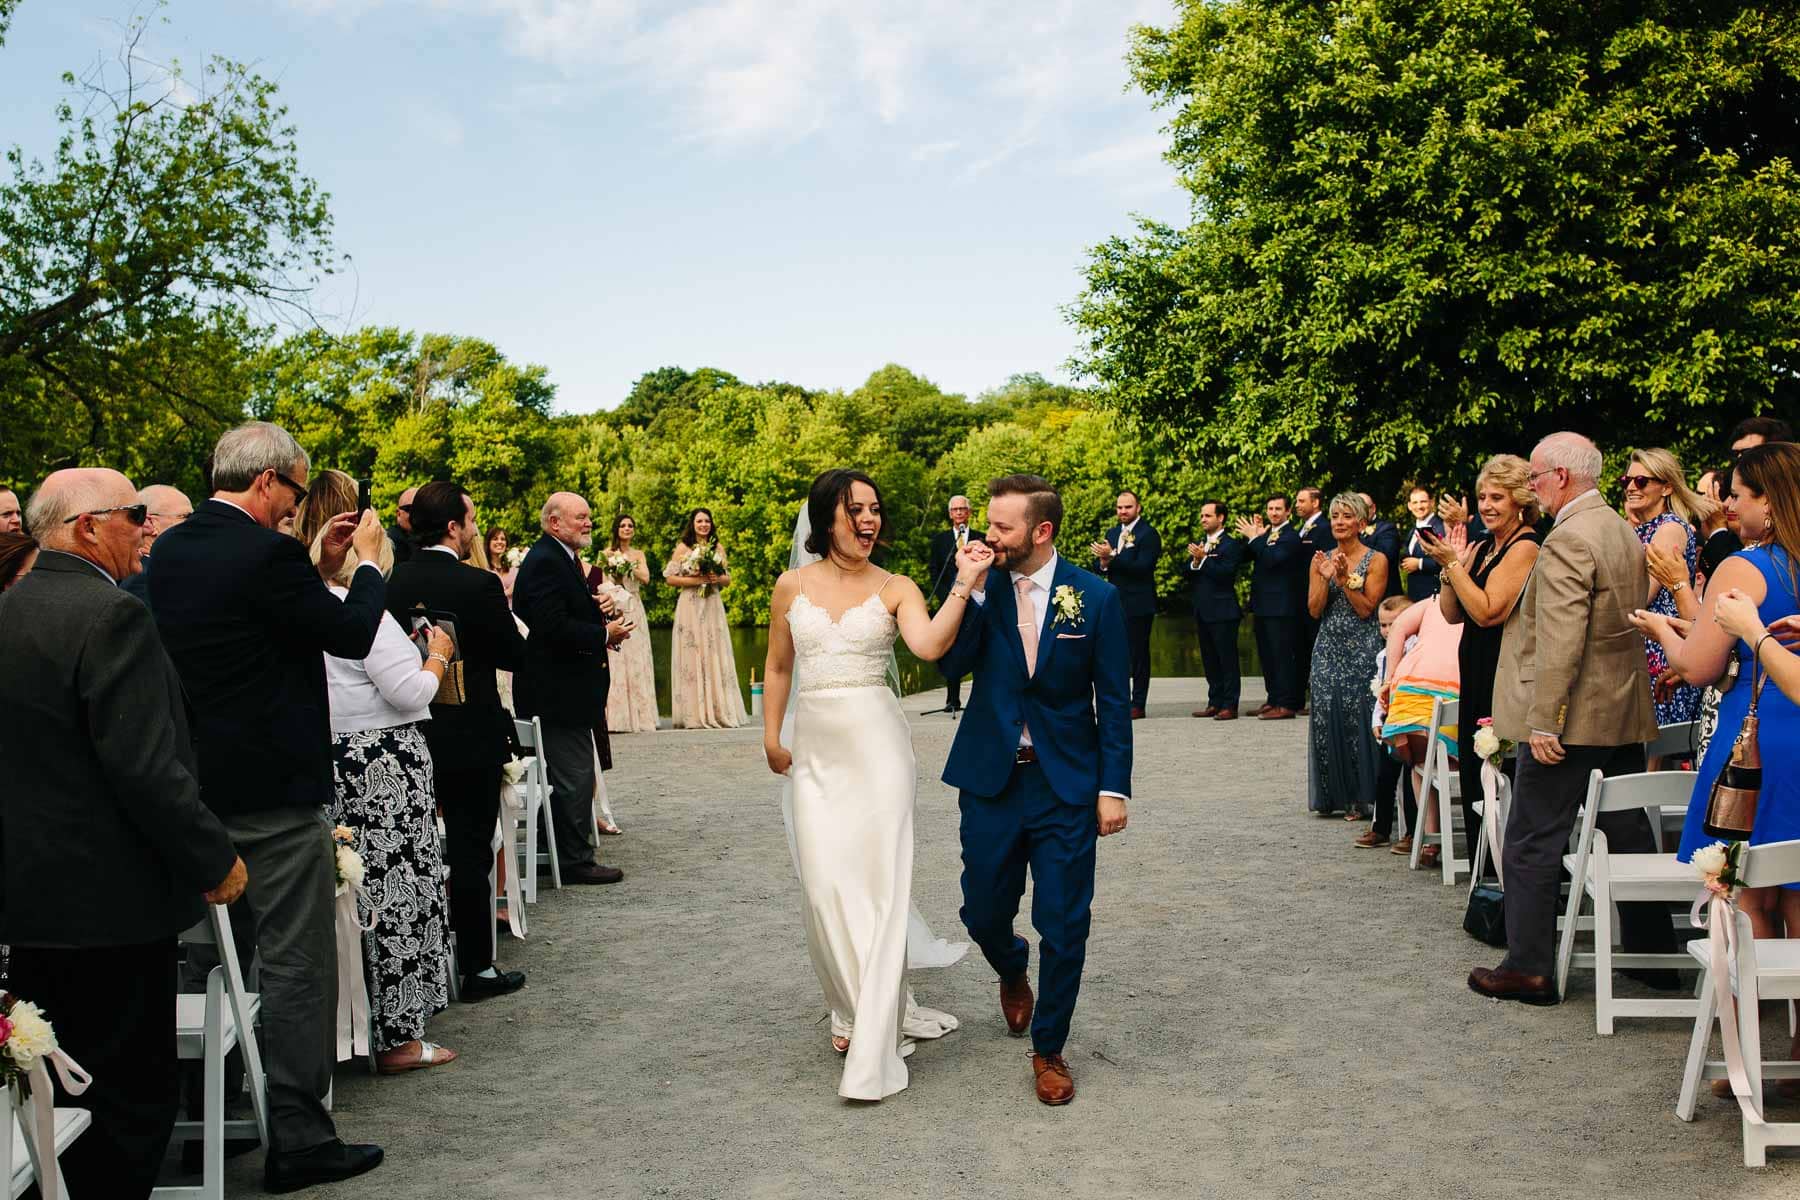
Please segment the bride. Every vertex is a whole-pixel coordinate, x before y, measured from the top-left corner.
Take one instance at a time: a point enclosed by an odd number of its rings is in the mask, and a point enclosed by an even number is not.
[[[788,778],[792,848],[804,895],[802,911],[810,957],[832,1014],[832,1046],[847,1057],[838,1094],[850,1099],[879,1100],[907,1087],[906,1056],[917,1038],[938,1037],[956,1027],[955,1017],[914,1006],[906,988],[916,771],[910,728],[887,679],[896,631],[919,658],[935,662],[953,644],[971,589],[987,570],[991,551],[977,540],[957,554],[957,583],[934,619],[914,581],[872,565],[870,558],[885,526],[879,491],[867,474],[831,469],[814,481],[801,521],[806,557],[820,557],[783,573],[774,588],[764,696],[764,748],[771,770]],[[783,724],[792,700],[791,735],[783,746]]]

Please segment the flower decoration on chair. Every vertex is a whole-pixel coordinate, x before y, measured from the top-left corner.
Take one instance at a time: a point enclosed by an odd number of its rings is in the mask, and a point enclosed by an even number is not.
[[[340,824],[332,830],[335,875],[338,896],[348,891],[360,891],[366,874],[365,862],[354,847],[355,839],[355,829]]]
[[[1491,716],[1479,719],[1472,745],[1475,753],[1496,769],[1500,769],[1505,758],[1516,749],[1516,743],[1512,740],[1500,737],[1494,730]]]
[[[1692,858],[1692,864],[1703,885],[1702,900],[1717,895],[1729,903],[1734,902],[1735,893],[1743,886],[1738,870],[1744,842],[1734,841],[1729,843],[1717,842],[1696,851]]]
[[[1082,594],[1071,585],[1065,584],[1055,589],[1052,599],[1055,616],[1053,624],[1060,625],[1065,624],[1071,627],[1079,627],[1084,615]]]
[[[29,1095],[29,1073],[40,1060],[47,1059],[57,1051],[58,1043],[53,1027],[35,1003],[19,999],[9,992],[0,994],[0,1078],[24,1095]]]

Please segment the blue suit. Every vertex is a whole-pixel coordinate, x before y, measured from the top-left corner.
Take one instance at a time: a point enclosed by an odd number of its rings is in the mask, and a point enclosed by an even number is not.
[[[1222,533],[1214,549],[1196,564],[1190,559],[1187,567],[1191,598],[1208,689],[1208,707],[1236,710],[1240,705],[1241,675],[1237,652],[1237,638],[1242,615],[1236,592],[1236,574],[1246,559],[1245,543]]]
[[[1310,659],[1309,643],[1303,643],[1307,621],[1307,576],[1314,549],[1289,522],[1276,531],[1250,540],[1245,548],[1253,563],[1249,601],[1255,618],[1254,629],[1270,705],[1297,711],[1302,705]]]
[[[1412,557],[1420,560],[1420,570],[1408,573],[1405,580],[1405,594],[1415,602],[1437,594],[1441,585],[1441,566],[1429,555],[1415,528],[1408,535],[1401,558]],[[1439,539],[1446,536],[1446,528],[1442,519],[1434,514],[1426,524]],[[1398,573],[1400,561],[1390,562],[1390,571]]]
[[[1033,672],[1028,673],[1018,626],[1018,603],[1009,571],[990,571],[983,604],[971,604],[941,668],[947,673],[976,677],[943,774],[943,781],[960,789],[964,924],[1002,980],[1017,978],[1028,970],[1029,945],[1012,931],[1029,868],[1035,886],[1032,922],[1040,937],[1039,987],[1031,1035],[1038,1054],[1061,1054],[1078,996],[1093,898],[1099,791],[1130,794],[1132,744],[1126,628],[1118,591],[1099,577],[1058,558]],[[1081,596],[1081,615],[1073,619],[1058,617],[1055,593],[1068,586]],[[1034,765],[1015,762],[1021,734],[1028,727],[1039,759]]]

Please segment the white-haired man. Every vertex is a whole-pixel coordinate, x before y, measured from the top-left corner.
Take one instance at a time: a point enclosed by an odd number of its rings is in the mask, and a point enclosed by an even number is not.
[[[521,563],[513,590],[513,610],[529,631],[521,666],[514,676],[515,706],[521,718],[539,717],[545,743],[541,751],[549,779],[560,869],[564,883],[605,884],[621,881],[623,872],[598,862],[594,803],[597,765],[595,731],[604,728],[606,701],[610,684],[608,650],[632,631],[629,622],[607,622],[619,610],[610,599],[589,590],[578,553],[593,544],[590,505],[581,496],[561,491],[548,497],[539,516],[543,534]]]
[[[1530,457],[1530,486],[1556,523],[1547,535],[1524,593],[1506,622],[1493,699],[1494,728],[1520,746],[1504,853],[1507,955],[1498,969],[1478,967],[1469,974],[1469,987],[1486,996],[1555,1005],[1554,953],[1563,855],[1593,769],[1613,774],[1644,770],[1644,743],[1657,733],[1642,637],[1628,620],[1649,585],[1644,550],[1631,526],[1607,505],[1596,488],[1604,460],[1597,446],[1580,434],[1561,432],[1541,440]],[[1656,905],[1620,904],[1621,936],[1628,952],[1669,952],[1675,948],[1666,912]],[[1628,851],[1653,851],[1653,836],[1641,812],[1600,816],[1613,848]],[[1670,972],[1644,978],[1658,987],[1673,982]]]
[[[170,485],[153,484],[140,489],[137,494],[137,501],[145,506],[146,515],[140,557],[143,568],[121,582],[121,587],[142,601],[148,604],[148,563],[155,542],[160,534],[180,524],[193,514],[192,503],[182,491]]]
[[[950,527],[933,535],[929,548],[929,571],[932,581],[932,594],[936,603],[942,606],[956,581],[955,560],[958,553],[971,539],[970,520],[973,508],[967,496],[959,494],[950,498],[947,510]],[[945,711],[956,714],[961,708],[961,676],[945,676],[947,690]]]

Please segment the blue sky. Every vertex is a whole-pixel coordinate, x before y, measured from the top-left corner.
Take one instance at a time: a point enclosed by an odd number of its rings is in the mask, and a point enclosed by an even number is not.
[[[1130,228],[1132,212],[1180,222],[1187,206],[1161,156],[1164,117],[1128,87],[1123,55],[1131,23],[1170,24],[1168,0],[171,0],[141,45],[144,56],[194,69],[211,54],[249,61],[277,81],[299,131],[303,169],[331,193],[337,246],[355,265],[318,299],[335,327],[373,323],[486,337],[514,360],[546,364],[565,412],[614,406],[640,374],[664,365],[724,367],[749,380],[781,379],[812,387],[853,387],[884,362],[899,361],[949,389],[973,395],[1025,370],[1061,379],[1076,338],[1059,311],[1078,294],[1086,246]],[[59,73],[116,53],[132,0],[23,0],[0,55],[0,141],[41,154],[50,149]]]

